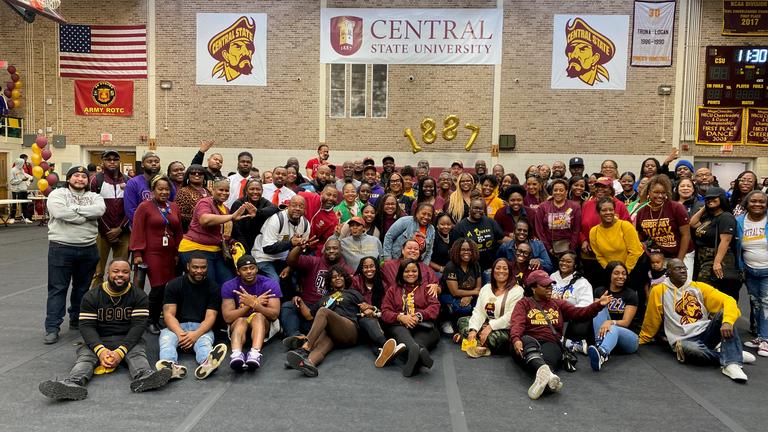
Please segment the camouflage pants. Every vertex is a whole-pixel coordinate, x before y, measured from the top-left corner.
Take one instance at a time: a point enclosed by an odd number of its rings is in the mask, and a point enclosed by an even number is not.
[[[493,354],[502,354],[509,353],[510,351],[509,330],[506,329],[502,330],[493,330],[487,338],[485,346],[489,348]],[[463,338],[466,338],[469,332],[469,322],[470,316],[459,318],[458,323],[459,332]]]

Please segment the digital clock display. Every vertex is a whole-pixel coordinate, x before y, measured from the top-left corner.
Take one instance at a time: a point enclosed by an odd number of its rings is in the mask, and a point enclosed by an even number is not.
[[[765,83],[768,78],[768,46],[708,46],[706,50],[706,80],[704,92],[704,105],[708,106],[731,107],[768,107],[768,90]]]

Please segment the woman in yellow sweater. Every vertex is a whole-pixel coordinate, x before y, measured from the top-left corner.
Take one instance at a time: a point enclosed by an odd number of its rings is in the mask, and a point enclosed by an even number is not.
[[[615,204],[612,197],[603,197],[596,203],[601,223],[590,230],[589,234],[590,244],[601,267],[605,269],[608,263],[612,261],[619,261],[625,264],[627,271],[631,273],[644,251],[635,228],[630,222],[617,218],[615,214]]]

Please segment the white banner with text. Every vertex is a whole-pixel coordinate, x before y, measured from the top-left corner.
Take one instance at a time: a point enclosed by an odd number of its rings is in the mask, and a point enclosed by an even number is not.
[[[634,15],[632,43],[631,66],[667,67],[672,65],[672,58],[675,9],[675,1],[657,2],[635,1],[634,6]]]

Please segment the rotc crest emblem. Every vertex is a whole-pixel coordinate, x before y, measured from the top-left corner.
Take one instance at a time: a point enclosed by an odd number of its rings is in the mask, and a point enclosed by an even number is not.
[[[337,53],[343,56],[347,56],[355,54],[360,48],[362,44],[363,22],[362,18],[351,16],[340,16],[331,18],[330,33],[331,31],[330,39],[332,47]]]
[[[94,87],[92,92],[93,100],[100,106],[104,107],[109,106],[114,102],[116,94],[115,87],[111,83],[107,82],[98,82]]]

